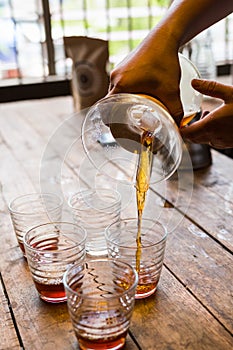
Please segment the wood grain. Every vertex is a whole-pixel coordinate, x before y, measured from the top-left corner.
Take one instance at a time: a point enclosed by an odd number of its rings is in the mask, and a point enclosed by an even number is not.
[[[151,297],[144,300],[136,301],[130,331],[125,349],[130,350],[178,350],[182,349],[199,350],[231,350],[233,346],[232,261],[232,228],[233,196],[232,177],[233,173],[232,160],[212,149],[213,164],[208,168],[194,172],[193,177],[184,172],[180,179],[175,175],[167,183],[152,185],[147,198],[145,215],[161,220],[169,229],[164,266],[157,292]],[[135,188],[117,184],[96,170],[87,158],[81,144],[80,137],[83,115],[73,114],[72,98],[66,97],[49,99],[1,104],[0,109],[0,213],[1,217],[0,254],[1,274],[5,289],[0,284],[1,312],[0,349],[52,350],[55,346],[59,350],[79,349],[71,324],[66,304],[50,305],[40,300],[33,284],[27,264],[18,246],[7,207],[8,202],[17,195],[46,189],[60,193],[66,202],[70,195],[79,189],[100,185],[117,189],[121,192],[123,205],[122,216],[136,216]],[[69,217],[69,210],[65,202],[64,217]]]

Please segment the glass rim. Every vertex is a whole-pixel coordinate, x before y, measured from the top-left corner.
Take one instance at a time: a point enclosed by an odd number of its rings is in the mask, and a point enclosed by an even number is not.
[[[63,282],[65,289],[66,289],[71,293],[75,295],[80,297],[80,296],[88,300],[92,300],[99,299],[99,296],[95,297],[88,296],[84,296],[83,293],[72,289],[68,284],[66,280],[69,273],[78,266],[86,264],[91,262],[93,263],[97,263],[100,261],[104,262],[102,261],[110,262],[123,265],[128,267],[133,273],[134,277],[134,281],[132,285],[126,290],[120,293],[115,293],[117,294],[108,297],[108,300],[114,299],[124,295],[136,288],[138,283],[138,274],[135,268],[131,265],[126,262],[119,259],[107,258],[101,258],[97,259],[93,259],[85,261],[75,263],[68,268],[65,272],[63,276]]]
[[[114,202],[115,203],[109,203],[109,205],[101,209],[99,209],[99,211],[109,209],[120,203],[121,199],[121,193],[116,190],[108,188],[99,188],[91,189],[92,188],[88,189],[81,190],[75,193],[69,197],[68,201],[68,205],[72,210],[77,211],[85,211],[86,209],[81,207],[79,208],[74,207],[71,202],[73,202],[71,201],[77,197],[78,197],[83,200],[85,200],[84,194],[88,194],[88,192],[93,193],[104,192],[113,193],[117,196]]]
[[[53,197],[59,199],[59,203],[51,209],[47,209],[48,212],[54,211],[63,205],[63,199],[58,195],[54,193],[39,193],[33,192],[35,193],[30,193],[22,195],[20,195],[16,197],[9,202],[8,207],[9,211],[14,214],[27,215],[35,215],[35,212],[28,212],[20,211],[16,209],[14,209],[13,204],[14,206],[15,202],[19,200],[30,196],[41,197],[43,198],[43,196],[46,197]]]
[[[86,121],[88,116],[93,114],[98,107],[105,104],[108,104],[109,102],[113,104],[117,103],[122,104],[120,103],[135,102],[140,103],[143,105],[154,107],[158,108],[158,110],[165,114],[168,119],[172,124],[178,131],[178,128],[174,120],[168,110],[163,104],[161,101],[160,101],[155,97],[148,95],[139,93],[135,93],[125,92],[123,93],[118,93],[111,95],[106,96],[99,100],[90,108],[84,121],[84,122]],[[85,133],[85,123],[83,123],[82,130],[82,137]],[[88,152],[87,147],[83,149]],[[126,121],[125,124],[127,124]]]
[[[121,244],[118,243],[109,238],[107,232],[109,232],[109,229],[114,226],[120,223],[120,224],[123,222],[136,222],[139,220],[136,218],[127,218],[125,219],[121,219],[110,224],[105,230],[105,235],[106,241],[110,242],[116,246],[119,247],[128,249],[133,250],[137,249],[137,246],[134,247]],[[160,225],[163,230],[164,231],[162,236],[158,241],[150,243],[149,245],[145,245],[140,248],[144,249],[148,249],[154,246],[156,246],[166,241],[168,235],[168,231],[164,224],[163,225],[160,221],[151,219],[149,218],[143,218],[142,221],[149,221]],[[137,224],[135,227],[137,228]],[[136,235],[135,233],[135,237],[136,239]]]
[[[74,223],[63,221],[59,221],[57,222],[49,222],[41,224],[35,226],[30,228],[25,234],[23,237],[23,242],[24,246],[32,252],[36,252],[51,253],[51,250],[46,249],[40,250],[42,249],[33,248],[26,240],[26,236],[34,230],[40,227],[44,227],[50,225],[59,225],[63,224],[67,225],[67,224],[75,227],[81,229],[84,235],[84,239],[83,237],[78,243],[78,245],[84,244],[87,238],[87,233],[86,229],[82,226]],[[59,251],[53,251],[57,254],[59,254],[59,252],[63,253],[69,250],[76,248],[76,246],[71,246],[73,247],[68,247]]]

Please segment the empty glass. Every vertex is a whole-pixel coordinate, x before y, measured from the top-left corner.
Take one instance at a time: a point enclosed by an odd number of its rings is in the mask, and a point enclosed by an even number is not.
[[[137,273],[131,266],[126,263],[109,259],[98,259],[76,264],[66,271],[64,278],[64,285],[66,290],[68,307],[75,334],[79,343],[80,348],[84,350],[97,349],[114,350],[122,348],[124,346],[134,305],[135,290],[137,285]]]
[[[137,270],[139,278],[136,293],[136,299],[148,297],[155,292],[159,281],[163,263],[167,234],[166,228],[160,223],[151,219],[143,219],[141,229],[139,242],[137,241],[138,233],[138,219],[124,219],[117,223],[114,223],[106,229],[106,238],[109,257],[115,259],[119,259],[132,265]]]
[[[62,213],[62,209],[63,201],[58,195],[50,193],[30,193],[32,194],[27,194],[17,197],[10,202],[8,207],[15,232],[19,246],[25,256],[25,252],[23,242],[23,237],[27,230],[34,226],[44,223],[55,221],[60,221]]]
[[[24,244],[28,263],[35,286],[41,299],[48,302],[55,303],[66,301],[66,297],[63,282],[63,277],[64,273],[73,263],[83,261],[85,257],[85,251],[86,231],[80,226],[71,223],[63,222],[57,222],[39,225],[29,230],[24,237]]]
[[[107,255],[107,249],[105,237],[105,230],[107,226],[116,221],[120,220],[121,202],[121,198],[120,193],[114,190],[110,189],[98,188],[100,189],[91,189],[80,191],[71,196],[68,202],[69,205],[72,210],[75,223],[79,224],[85,228],[87,232],[86,251],[88,255],[95,256],[100,256]]]

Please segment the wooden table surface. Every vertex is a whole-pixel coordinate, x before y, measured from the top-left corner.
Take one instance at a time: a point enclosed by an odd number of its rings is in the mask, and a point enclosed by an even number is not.
[[[148,196],[148,213],[154,217],[158,215],[169,223],[171,230],[168,237],[165,259],[161,278],[157,291],[153,296],[136,302],[125,350],[177,350],[181,349],[200,350],[233,350],[233,282],[232,266],[233,230],[233,160],[212,149],[212,165],[206,169],[195,171],[193,179],[189,172],[183,171],[181,186],[176,175],[166,182],[166,189],[161,185],[153,185]],[[79,138],[82,119],[81,115],[71,116],[73,109],[71,96],[4,104],[0,104],[0,262],[1,277],[0,290],[0,349],[53,350],[79,349],[68,314],[66,304],[55,305],[47,304],[39,299],[31,278],[27,264],[17,244],[7,206],[10,200],[18,195],[43,190],[60,192],[65,200],[78,189],[92,186],[94,181],[99,185],[113,185],[105,177],[93,170],[93,166],[86,160]],[[125,215],[129,215],[127,211],[135,210],[134,188],[127,189],[120,186],[126,204]],[[64,217],[70,214],[65,206]]]

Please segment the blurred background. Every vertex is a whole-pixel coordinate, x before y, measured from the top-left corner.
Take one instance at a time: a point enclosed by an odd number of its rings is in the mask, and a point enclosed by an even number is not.
[[[169,6],[170,0],[52,0],[0,0],[0,102],[12,101],[27,98],[44,97],[69,94],[72,62],[65,54],[63,36],[87,36],[107,40],[109,44],[109,70],[140,42],[154,25],[160,20]],[[198,66],[203,76],[209,78],[216,76],[231,76],[231,70],[233,59],[233,15],[231,15],[204,32],[184,48],[183,52],[191,58]],[[212,66],[212,71],[206,72],[205,61],[208,56],[208,66]]]

